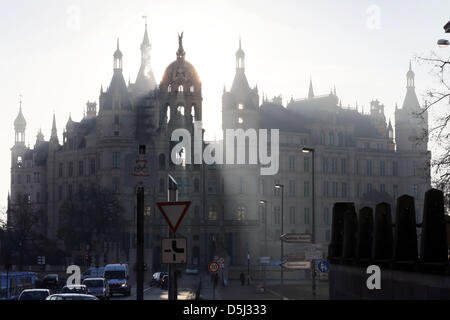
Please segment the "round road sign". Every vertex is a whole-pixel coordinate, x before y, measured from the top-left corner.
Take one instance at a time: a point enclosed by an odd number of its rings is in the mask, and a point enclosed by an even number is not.
[[[215,273],[219,272],[220,268],[220,265],[216,262],[211,262],[208,266],[208,268],[211,273]]]

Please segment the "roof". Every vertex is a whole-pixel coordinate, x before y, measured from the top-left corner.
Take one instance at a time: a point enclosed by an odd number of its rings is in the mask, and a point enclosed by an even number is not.
[[[300,132],[309,132],[306,128],[306,123],[302,117],[297,114],[293,111],[285,108],[281,105],[276,104],[268,102],[266,102],[261,105],[260,110],[260,124],[261,128],[266,129],[280,129],[281,131]]]

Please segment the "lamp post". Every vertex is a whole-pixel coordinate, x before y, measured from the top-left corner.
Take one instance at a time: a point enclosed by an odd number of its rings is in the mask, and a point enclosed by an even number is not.
[[[312,244],[315,244],[315,149],[311,148],[303,147],[302,150],[303,153],[312,155],[312,231],[311,238]],[[313,260],[311,264],[312,266],[312,293],[315,298],[316,292],[316,279],[315,260]]]
[[[264,256],[266,257],[268,256],[267,237],[267,201],[265,200],[260,200],[260,204],[264,206],[264,224],[265,222],[264,229]],[[266,265],[264,265],[264,290],[266,286]]]
[[[283,235],[284,233],[284,185],[280,184],[276,184],[275,187],[275,189],[281,189],[281,235],[279,236]],[[281,277],[280,275],[281,285],[283,285],[284,284],[283,271],[282,261],[284,256],[284,243],[281,239],[281,237],[280,236],[281,249],[280,259]]]
[[[450,41],[445,39],[439,39],[437,42],[438,46],[442,48],[445,48],[449,46],[450,45]],[[450,33],[450,21],[443,27],[445,32],[446,33]]]

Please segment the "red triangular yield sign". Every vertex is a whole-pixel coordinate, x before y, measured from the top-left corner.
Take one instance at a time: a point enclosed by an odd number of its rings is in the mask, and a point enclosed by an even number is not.
[[[192,202],[167,202],[165,203],[157,203],[158,206],[163,216],[173,233],[176,233],[177,230],[189,208]]]

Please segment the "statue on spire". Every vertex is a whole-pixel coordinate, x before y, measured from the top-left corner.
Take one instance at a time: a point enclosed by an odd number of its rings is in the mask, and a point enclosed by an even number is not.
[[[179,48],[177,54],[177,58],[180,59],[184,59],[185,55],[185,52],[183,46],[183,42],[184,32],[183,32],[180,34],[182,35],[178,34],[179,44]]]

